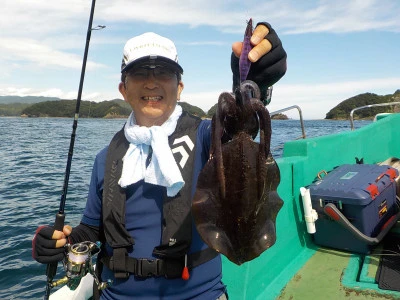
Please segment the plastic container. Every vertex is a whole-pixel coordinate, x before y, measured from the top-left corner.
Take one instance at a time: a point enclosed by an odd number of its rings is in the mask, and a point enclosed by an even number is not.
[[[318,213],[318,219],[315,224],[316,230],[313,238],[315,243],[319,245],[359,253],[369,253],[374,245],[359,236],[376,237],[388,224],[393,225],[391,221],[398,211],[396,203],[396,185],[395,180],[398,175],[398,170],[385,165],[355,164],[353,165],[343,165],[334,169],[324,177],[309,186],[311,196],[312,206]],[[339,222],[334,214],[330,215],[326,213],[326,206],[329,202],[333,204],[347,220],[349,226],[345,226],[343,222]],[[359,231],[358,235],[353,231]],[[350,227],[354,227],[352,231]]]

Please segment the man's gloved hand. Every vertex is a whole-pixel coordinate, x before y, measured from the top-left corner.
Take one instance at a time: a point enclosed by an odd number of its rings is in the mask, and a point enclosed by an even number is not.
[[[67,242],[67,236],[70,232],[70,226],[64,226],[64,232],[54,230],[51,226],[40,226],[36,231],[35,235],[32,241],[32,257],[37,261],[44,264],[61,261],[64,257],[64,247]]]
[[[270,24],[265,22],[261,22],[257,24],[251,39],[251,43],[254,47],[249,54],[249,59],[252,63],[247,79],[256,82],[260,88],[261,92],[261,101],[266,100],[267,89],[283,77],[286,72],[287,67],[286,62],[287,55],[277,34]],[[240,83],[239,72],[239,55],[240,57],[242,42],[237,42],[232,45],[231,66],[233,74],[233,92]]]

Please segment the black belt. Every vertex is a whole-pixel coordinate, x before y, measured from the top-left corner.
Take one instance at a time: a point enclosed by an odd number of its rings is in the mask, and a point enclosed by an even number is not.
[[[176,259],[169,258],[163,259],[138,259],[125,256],[125,261],[115,261],[113,256],[111,257],[107,256],[101,258],[100,261],[111,270],[113,271],[116,278],[128,278],[130,274],[140,278],[155,277],[163,276],[170,279],[173,278],[179,278],[182,276],[182,272],[185,266],[185,258],[183,257]],[[216,257],[218,254],[215,250],[208,248],[201,251],[190,254],[187,257],[187,266],[189,270]],[[120,249],[114,249],[115,251]]]

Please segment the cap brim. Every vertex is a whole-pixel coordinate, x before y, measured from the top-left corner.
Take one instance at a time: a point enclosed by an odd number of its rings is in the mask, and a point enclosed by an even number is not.
[[[122,72],[128,71],[130,69],[137,67],[149,65],[155,65],[153,66],[160,65],[165,66],[170,68],[180,73],[181,74],[183,74],[183,70],[181,66],[179,64],[172,60],[165,57],[159,57],[161,56],[153,57],[149,56],[147,57],[143,57],[132,62],[125,66],[121,71]]]

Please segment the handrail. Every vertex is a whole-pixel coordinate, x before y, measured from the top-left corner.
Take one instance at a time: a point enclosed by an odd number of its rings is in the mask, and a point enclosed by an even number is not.
[[[366,108],[376,107],[383,106],[388,106],[393,105],[400,104],[400,102],[390,102],[388,103],[382,103],[367,105],[356,108],[355,107],[352,111],[351,109],[350,116],[351,130],[354,130],[354,126],[353,115],[355,111],[360,110]]]
[[[293,109],[297,109],[299,113],[300,120],[302,132],[302,136],[299,138],[301,138],[305,139],[306,137],[305,128],[302,113],[301,108],[297,105],[294,105],[287,107],[270,113],[270,116],[273,116],[286,111]]]

